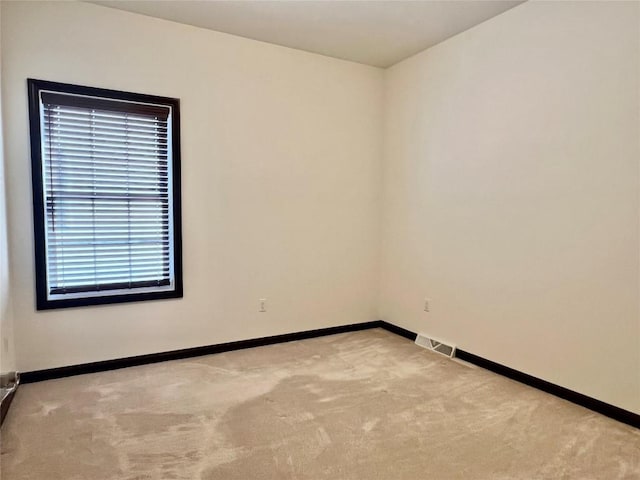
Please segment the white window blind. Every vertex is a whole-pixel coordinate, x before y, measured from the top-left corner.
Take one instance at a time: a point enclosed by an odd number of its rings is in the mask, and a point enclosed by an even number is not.
[[[161,288],[173,284],[172,245],[170,134],[169,122],[171,110],[168,106],[147,104],[42,91],[41,95],[42,177],[46,224],[47,287],[49,297],[73,294],[107,295],[116,290]]]

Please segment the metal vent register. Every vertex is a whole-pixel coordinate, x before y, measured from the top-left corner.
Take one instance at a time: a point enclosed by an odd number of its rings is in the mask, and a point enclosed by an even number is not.
[[[456,346],[447,344],[439,340],[432,338],[420,333],[417,336],[415,342],[418,345],[427,349],[451,358],[455,357]]]

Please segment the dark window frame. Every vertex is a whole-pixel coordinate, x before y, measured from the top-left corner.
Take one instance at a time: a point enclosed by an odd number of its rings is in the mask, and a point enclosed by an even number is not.
[[[30,126],[33,208],[36,293],[36,309],[40,310],[152,300],[156,299],[183,298],[181,197],[180,114],[180,99],[69,84],[33,79],[28,79],[29,118]],[[120,293],[112,295],[89,296],[78,298],[49,299],[47,271],[46,230],[47,217],[44,202],[42,143],[40,97],[41,91],[58,92],[89,97],[96,97],[98,103],[100,98],[167,106],[171,108],[171,127],[172,209],[169,213],[173,223],[173,257],[174,289],[152,292],[136,292],[134,287],[130,293]]]

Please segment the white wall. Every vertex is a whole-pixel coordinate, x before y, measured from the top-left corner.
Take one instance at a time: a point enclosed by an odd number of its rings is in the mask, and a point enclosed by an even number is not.
[[[460,348],[615,405],[640,413],[639,236],[639,95],[640,21],[637,2],[528,2],[394,66],[386,72],[383,255],[381,270],[380,313],[383,319],[457,343]],[[422,312],[425,296],[432,298],[431,313]]]
[[[380,150],[382,94],[382,70],[89,4],[70,2],[2,2],[3,88],[8,168],[9,221],[16,342],[19,371],[32,370],[374,320],[378,249]],[[27,77],[181,98],[184,277],[184,299],[35,312],[29,143],[26,81]],[[258,299],[268,297],[268,313],[258,313]]]
[[[13,332],[13,320],[12,316],[9,274],[7,227],[5,179],[5,161],[4,156],[3,133],[2,104],[0,99],[0,373],[6,373],[15,371],[15,362]],[[0,91],[1,87],[2,70],[1,65],[2,49],[1,38],[0,41]],[[1,27],[1,10],[0,12],[0,29]]]

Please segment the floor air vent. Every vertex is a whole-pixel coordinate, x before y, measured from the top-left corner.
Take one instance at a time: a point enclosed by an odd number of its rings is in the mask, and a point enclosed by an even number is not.
[[[418,334],[415,341],[416,344],[423,347],[435,352],[446,356],[450,358],[454,357],[456,348],[455,346],[446,344],[441,341],[427,336],[423,334]]]

